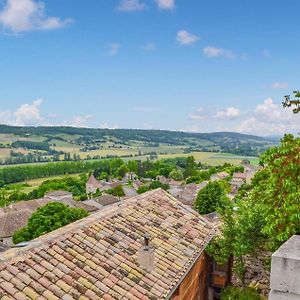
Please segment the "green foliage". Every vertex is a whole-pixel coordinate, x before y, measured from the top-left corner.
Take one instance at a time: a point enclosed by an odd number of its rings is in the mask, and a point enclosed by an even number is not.
[[[161,188],[165,190],[167,190],[171,187],[167,184],[164,184],[157,180],[154,181],[153,180],[149,186],[149,189],[154,189]]]
[[[295,234],[300,234],[300,213],[299,209],[300,193],[300,138],[295,138],[290,134],[284,136],[279,146],[269,149],[261,158],[261,163],[265,166],[264,170],[259,173],[254,180],[255,185],[251,196],[253,203],[257,204],[262,203],[266,222],[263,232],[270,237],[273,248],[276,248]],[[261,179],[258,182],[257,178]]]
[[[285,96],[285,98],[283,102],[283,107],[289,107],[293,106],[293,113],[296,114],[300,112],[300,91],[293,91],[293,92],[295,99],[292,100],[290,96],[290,95]]]
[[[49,144],[45,142],[26,141],[25,141],[16,141],[11,144],[13,148],[17,148],[32,149],[36,150],[49,151],[51,150]]]
[[[218,262],[223,263],[227,261],[228,257],[232,256],[235,258],[234,263],[233,270],[244,286],[245,279],[246,267],[245,260],[248,255],[257,255],[257,252],[265,246],[266,236],[262,233],[262,229],[265,225],[265,221],[262,217],[262,207],[258,205],[254,205],[250,202],[244,201],[239,201],[234,208],[233,203],[229,203],[221,209],[219,211],[222,221],[222,233],[213,240],[208,250]]]
[[[174,169],[170,172],[169,177],[177,181],[182,181],[184,178],[182,171],[179,169]]]
[[[207,214],[209,213],[214,212],[218,209],[224,207],[224,206],[228,200],[226,196],[225,191],[221,184],[219,182],[215,181],[213,182],[209,182],[208,185],[199,191],[196,199],[195,206],[197,210],[200,214]]]
[[[168,184],[164,184],[157,180],[153,180],[149,186],[147,185],[143,185],[138,188],[137,193],[140,194],[147,192],[147,191],[159,188],[161,188],[165,190],[168,190],[170,188]]]
[[[69,174],[73,174],[86,172],[90,172],[98,168],[99,162],[95,161],[78,161],[74,162],[56,162],[48,163],[37,165],[29,165],[10,167],[0,168],[0,180],[6,184],[15,183],[34,179],[53,176],[60,175]]]
[[[44,181],[41,185],[32,191],[27,194],[21,191],[24,185],[18,184],[14,184],[9,187],[12,192],[10,194],[8,198],[11,202],[36,199],[44,197],[45,193],[52,191],[59,190],[63,190],[68,191],[72,193],[75,199],[82,200],[86,200],[87,196],[86,197],[85,185],[87,180],[87,176],[83,173],[79,178],[75,177],[67,176],[60,178],[48,180]],[[0,189],[0,192],[4,190]],[[1,199],[1,193],[0,196]]]
[[[231,255],[235,257],[234,271],[244,285],[246,268],[245,259],[248,256],[255,256],[263,250],[274,250],[293,235],[300,233],[300,215],[299,210],[300,188],[300,138],[295,138],[291,135],[285,135],[279,146],[269,149],[261,158],[261,164],[265,167],[256,174],[252,181],[252,189],[249,185],[244,185],[235,199],[235,209],[228,207],[220,211],[223,223],[221,235],[217,237],[209,247],[209,251],[215,258],[218,262],[224,262]]]
[[[195,158],[193,156],[189,156],[188,158],[187,156],[186,162],[186,166],[183,174],[184,176],[184,178],[189,178],[187,177],[194,176],[196,173],[197,165],[195,161]]]
[[[137,193],[140,194],[144,193],[150,190],[149,186],[145,185],[140,186],[137,190]]]
[[[125,196],[125,193],[123,189],[122,185],[118,185],[118,186],[112,189],[106,191],[107,193],[117,197],[121,197]]]
[[[222,292],[221,296],[221,300],[261,300],[262,298],[256,290],[248,288],[243,289],[239,288],[232,287],[228,287]]]
[[[0,125],[0,133],[12,134],[20,136],[33,136],[50,137],[50,139],[61,139],[63,135],[74,136],[73,143],[82,144],[89,146],[97,141],[105,142],[114,139],[128,145],[132,141],[143,143],[152,147],[161,144],[178,145],[190,147],[190,150],[204,148],[210,151],[214,151],[214,149],[222,150],[222,152],[228,152],[236,154],[249,155],[256,155],[275,143],[269,139],[235,133],[226,132],[212,133],[194,133],[178,132],[162,130],[119,129],[112,130],[108,129],[77,128],[73,127],[17,127],[4,125]]]
[[[82,209],[76,208],[71,208],[61,203],[57,202],[51,202],[42,207],[38,208],[37,211],[32,214],[28,221],[27,226],[15,232],[13,236],[13,241],[15,244],[26,241],[29,241],[47,233],[57,229],[70,223],[88,216],[88,212]]]

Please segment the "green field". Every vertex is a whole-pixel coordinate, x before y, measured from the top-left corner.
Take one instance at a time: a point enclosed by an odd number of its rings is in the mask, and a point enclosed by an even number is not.
[[[254,164],[258,164],[258,155],[274,145],[276,141],[260,137],[229,132],[203,133],[192,133],[158,130],[120,129],[112,130],[104,129],[62,127],[17,127],[0,125],[0,160],[2,164],[15,165],[62,160],[83,159],[100,159],[114,157],[121,157],[125,159],[147,159],[153,152],[160,158],[176,157],[194,155],[196,160],[211,165],[219,165],[225,163],[239,164],[243,158],[247,158]]]
[[[222,153],[202,152],[191,152],[193,153],[183,154],[177,154],[159,155],[159,159],[167,158],[186,157],[191,155],[194,156],[196,161],[198,162],[205,163],[212,166],[221,165],[225,163],[229,163],[235,165],[240,165],[242,160],[244,159],[248,159],[251,163],[251,164],[258,165],[259,161],[259,157],[255,157],[239,156],[233,154],[227,153]]]
[[[29,186],[23,187],[22,186],[22,191],[26,193],[28,193],[37,188],[45,181],[53,179],[58,179],[63,178],[68,176],[69,177],[79,177],[80,174],[72,174],[68,175],[54,176],[42,178],[31,180],[30,180],[23,182],[19,183],[21,184],[25,184]]]

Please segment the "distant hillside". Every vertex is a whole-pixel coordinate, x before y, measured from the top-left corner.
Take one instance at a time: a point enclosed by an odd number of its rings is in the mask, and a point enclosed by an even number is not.
[[[0,159],[14,158],[17,162],[27,162],[76,159],[86,158],[119,157],[138,156],[151,154],[169,154],[199,152],[218,152],[249,156],[257,156],[271,146],[279,142],[273,139],[230,132],[200,133],[193,133],[159,130],[123,129],[102,129],[86,128],[64,127],[18,127],[14,126],[0,125]]]

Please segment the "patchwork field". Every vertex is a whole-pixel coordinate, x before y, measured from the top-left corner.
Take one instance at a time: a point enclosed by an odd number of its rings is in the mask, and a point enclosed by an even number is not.
[[[227,162],[238,165],[242,159],[247,158],[253,163],[258,164],[258,155],[277,143],[277,141],[260,137],[228,132],[204,133],[190,133],[159,130],[117,129],[116,130],[104,129],[61,127],[16,127],[0,125],[0,165],[12,165],[47,162],[62,160],[95,159],[118,157],[125,159],[146,159],[150,157],[164,158],[194,155],[196,160],[211,165],[218,165]]]

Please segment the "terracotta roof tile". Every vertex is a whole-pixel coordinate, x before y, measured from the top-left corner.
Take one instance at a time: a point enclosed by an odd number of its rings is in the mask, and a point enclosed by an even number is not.
[[[212,224],[171,196],[167,193],[159,189],[133,198],[120,205],[115,204],[97,213],[37,239],[30,245],[21,249],[7,251],[0,255],[0,291],[9,299],[62,299],[66,300],[75,299],[136,299],[143,300],[167,299],[171,289],[179,284],[186,271],[194,262],[215,233]],[[154,247],[155,267],[152,272],[145,272],[137,262],[137,254],[142,245],[143,235],[150,232],[151,238],[150,244]]]

